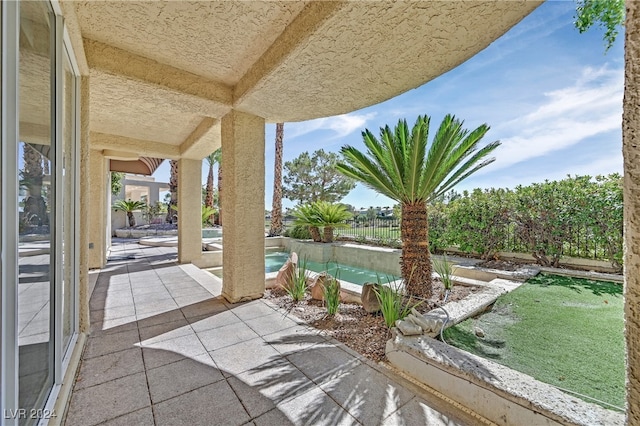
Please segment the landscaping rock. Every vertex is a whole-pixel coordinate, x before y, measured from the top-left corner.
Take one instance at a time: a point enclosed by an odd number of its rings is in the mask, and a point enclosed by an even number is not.
[[[291,289],[292,286],[297,265],[297,256],[295,252],[290,255],[291,256],[279,270],[277,274],[275,282],[275,286],[280,288]]]
[[[379,284],[371,283],[364,283],[361,294],[362,305],[366,312],[370,313],[374,313],[380,311],[380,305],[376,293],[374,289],[378,288]]]
[[[330,282],[334,278],[325,272],[324,272],[317,275],[312,281],[310,285],[311,293],[311,297],[316,300],[324,300],[324,289],[326,284]],[[339,281],[338,284],[339,287]]]
[[[474,332],[477,337],[483,338],[485,337],[485,333],[482,329],[478,327],[474,327]]]
[[[422,334],[422,328],[419,326],[411,322],[402,320],[396,320],[395,325],[400,331],[404,336],[418,335]]]

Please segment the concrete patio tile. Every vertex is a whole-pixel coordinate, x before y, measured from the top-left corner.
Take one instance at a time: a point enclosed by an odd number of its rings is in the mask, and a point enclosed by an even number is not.
[[[143,348],[143,355],[146,368],[149,369],[177,361],[184,358],[192,358],[198,355],[206,353],[206,350],[198,338],[195,333],[173,339],[154,342],[141,342],[140,344]]]
[[[239,322],[218,328],[197,333],[198,336],[207,350],[208,351],[212,351],[246,341],[260,337],[254,331],[242,322]]]
[[[208,352],[225,376],[238,374],[272,361],[281,356],[277,351],[264,343],[263,339],[257,338],[255,339],[243,342],[214,351]]]
[[[314,346],[319,345],[332,346],[318,331],[305,326],[298,325],[293,327],[263,336],[264,341],[283,355],[291,354],[300,351],[309,349]]]
[[[164,285],[156,274],[145,277],[141,276],[133,277],[135,276],[130,276],[131,284],[131,288],[133,293],[140,293],[149,292],[143,289],[152,289],[165,288]]]
[[[149,387],[152,403],[157,403],[177,396],[224,379],[222,373],[216,368],[206,364],[202,364],[195,360],[187,358],[180,361],[149,370],[147,374]]]
[[[225,310],[217,313],[194,317],[189,318],[192,327],[197,333],[241,322],[241,320],[231,311]]]
[[[348,410],[351,415],[364,425],[379,425],[382,421],[408,402],[413,398],[413,394],[387,377],[365,364],[361,364],[348,372],[328,382],[321,384],[321,388],[343,407]]]
[[[148,294],[152,294],[164,291],[164,292],[168,292],[165,286],[161,283],[155,283],[154,285],[142,287],[134,287],[131,291],[134,296],[140,296]]]
[[[253,423],[257,426],[270,426],[277,425],[281,426],[296,425],[288,417],[277,408],[273,408],[273,409],[254,419]]]
[[[420,424],[438,426],[461,426],[468,423],[459,423],[456,419],[451,418],[431,407],[423,400],[418,398],[414,398],[405,405],[385,419],[380,424],[386,426],[408,426]]]
[[[90,330],[91,336],[94,337],[105,334],[111,334],[119,332],[137,330],[138,326],[136,321],[136,315],[113,319],[109,319],[101,321],[95,321],[91,323]]]
[[[142,301],[143,303],[148,302],[161,301],[169,299],[173,299],[172,295],[165,289],[162,289],[152,293],[138,294],[134,294],[133,298],[136,305],[140,304]]]
[[[218,382],[154,405],[155,420],[157,425],[186,426],[237,425],[242,425],[251,419],[233,391],[226,381],[222,380]]]
[[[131,291],[131,284],[128,278],[124,277],[121,281],[113,278],[109,279],[108,283],[103,284],[99,282],[95,285],[103,287],[104,286],[110,292]]]
[[[75,389],[81,389],[96,385],[133,374],[144,371],[144,367],[141,350],[138,348],[133,348],[93,358],[83,360],[76,380]]]
[[[133,425],[138,426],[154,426],[153,412],[151,407],[147,407],[142,409],[116,418],[100,424],[100,426],[129,426]]]
[[[110,299],[120,299],[131,300],[132,292],[130,288],[124,289],[126,290],[111,291],[107,289],[96,288],[90,299],[90,303],[104,303],[105,300]],[[116,304],[111,306],[117,306]]]
[[[143,328],[171,322],[179,321],[184,319],[184,316],[180,310],[176,309],[167,312],[163,312],[156,315],[146,314],[148,315],[142,315],[137,319],[138,323],[138,327]]]
[[[193,294],[180,296],[172,295],[175,301],[180,307],[184,307],[198,303],[204,302],[212,297],[212,296],[208,291],[205,295],[204,293],[199,294],[195,293]]]
[[[281,313],[273,312],[271,314],[245,321],[246,325],[248,326],[259,335],[263,336],[284,330],[298,325],[298,323],[290,318],[282,315]]]
[[[240,305],[233,305],[231,309],[238,317],[244,321],[273,314],[276,311],[271,307],[262,301],[260,299]]]
[[[189,358],[181,354],[169,351],[153,349],[151,348],[142,348],[143,357],[146,369],[148,370]]]
[[[108,320],[125,317],[131,316],[136,314],[135,308],[133,304],[128,305],[114,308],[108,308],[104,310],[96,310],[90,311],[90,317],[91,321],[102,321],[106,319]]]
[[[227,380],[240,398],[244,406],[252,417],[256,417],[272,409],[279,403],[296,397],[308,391],[317,386],[296,368],[284,358],[277,358]]]
[[[146,377],[144,373],[138,373],[85,389],[75,390],[72,395],[65,424],[72,425],[95,425],[137,410],[150,406],[150,400],[148,392]]]
[[[168,299],[160,300],[153,301],[136,303],[135,307],[136,313],[139,319],[150,317],[148,316],[159,314],[173,310],[177,310],[178,306],[172,298]]]
[[[116,308],[124,306],[128,306],[133,305],[134,299],[130,292],[118,292],[115,294],[108,293],[104,298],[92,298],[90,302],[90,311],[96,311]]]
[[[317,384],[325,383],[346,373],[361,364],[360,360],[336,346],[329,346],[315,347],[285,356],[291,362],[308,377]]]
[[[136,347],[139,341],[138,329],[134,330],[96,336],[90,336],[87,343],[83,356],[84,359],[88,359]]]
[[[177,321],[168,322],[152,326],[139,328],[140,337],[141,341],[145,341],[149,340],[158,341],[167,340],[183,336],[194,333],[188,322],[183,318]]]
[[[188,320],[195,317],[202,317],[208,315],[212,315],[229,310],[228,306],[224,302],[221,298],[214,298],[187,306],[181,308],[184,315]]]
[[[289,421],[297,425],[358,425],[358,421],[348,413],[319,388],[313,388],[312,390],[297,397],[277,405],[277,410],[288,418]],[[257,425],[280,424],[274,421],[281,417],[276,413],[272,411],[254,420]]]

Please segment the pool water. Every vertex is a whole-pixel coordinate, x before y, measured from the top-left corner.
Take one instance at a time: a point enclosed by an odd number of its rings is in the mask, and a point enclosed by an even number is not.
[[[362,285],[368,282],[378,283],[378,277],[382,283],[398,279],[398,277],[366,269],[336,263],[332,261],[325,263],[310,261],[306,261],[301,257],[299,260],[299,266],[304,265],[307,270],[318,272],[327,271],[329,274],[342,280],[356,284]],[[266,272],[274,272],[279,270],[289,257],[289,253],[285,252],[276,252],[265,255],[265,268]]]
[[[377,283],[379,278],[382,283],[399,279],[399,277],[378,272],[367,269],[344,265],[333,262],[329,262],[325,263],[310,261],[305,262],[303,258],[299,258],[299,265],[305,264],[306,269],[311,271],[318,272],[326,271],[331,275],[345,281],[360,285],[370,282]],[[289,253],[279,251],[269,253],[265,255],[265,273],[276,272],[282,267],[289,257]],[[222,278],[223,273],[221,268],[207,269],[215,275]]]

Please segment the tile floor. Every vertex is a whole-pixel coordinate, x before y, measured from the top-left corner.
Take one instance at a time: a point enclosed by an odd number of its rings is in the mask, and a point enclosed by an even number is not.
[[[282,425],[291,424],[336,425],[340,424],[387,425],[443,425],[478,424],[476,420],[381,367],[361,357],[338,342],[324,337],[317,331],[282,313],[263,299],[233,306],[220,297],[220,281],[190,265],[177,265],[175,249],[139,246],[133,242],[114,241],[110,261],[99,274],[91,302],[91,333],[86,346],[66,417],[67,426],[94,425]]]

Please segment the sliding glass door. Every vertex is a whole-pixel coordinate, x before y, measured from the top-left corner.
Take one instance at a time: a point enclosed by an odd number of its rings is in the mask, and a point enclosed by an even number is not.
[[[0,383],[1,423],[31,425],[53,414],[50,409],[59,389],[69,357],[77,337],[78,259],[77,253],[78,135],[78,74],[72,52],[66,42],[63,21],[48,1],[0,2],[2,17],[2,116],[0,156],[0,206],[2,210],[0,242],[3,255],[0,270],[2,281],[0,304]]]
[[[56,201],[55,184],[57,165],[55,161],[56,142],[53,137],[52,106],[53,47],[54,31],[52,10],[47,2],[20,2],[19,79],[19,96],[20,100],[19,117],[18,164],[19,191],[18,206],[19,232],[18,255],[19,261],[17,318],[18,322],[19,407],[28,411],[43,407],[53,385],[53,341],[52,324],[54,304],[52,300],[54,280],[55,230],[55,205]],[[29,415],[19,419],[21,424],[30,424]]]

